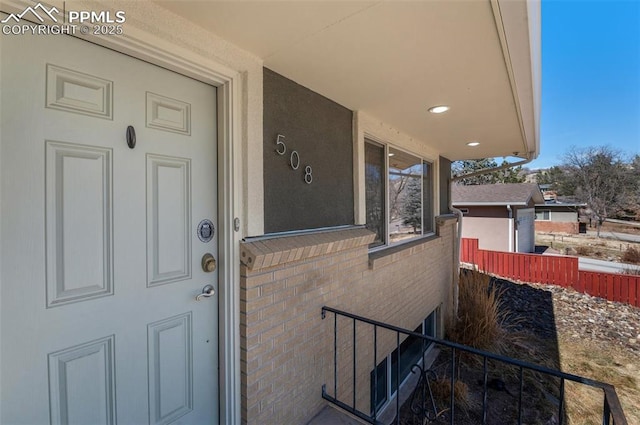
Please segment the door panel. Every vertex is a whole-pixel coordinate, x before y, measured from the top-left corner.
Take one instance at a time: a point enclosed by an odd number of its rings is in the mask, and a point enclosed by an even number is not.
[[[218,423],[217,297],[194,300],[208,283],[217,288],[217,272],[204,273],[199,261],[206,252],[217,258],[217,237],[206,243],[197,238],[196,225],[205,218],[217,223],[216,90],[210,86],[69,36],[3,36],[1,53],[0,211],[0,371],[1,375],[0,424],[82,423],[165,424],[178,420],[185,424]],[[127,126],[135,128],[136,144],[132,150],[127,144]]]
[[[47,306],[49,307],[113,294],[112,211],[112,149],[45,141],[45,188],[47,278]]]
[[[152,155],[148,154],[146,159],[147,179],[147,237],[148,287],[182,280],[189,277],[191,273],[190,221],[191,213],[191,186],[190,159]]]

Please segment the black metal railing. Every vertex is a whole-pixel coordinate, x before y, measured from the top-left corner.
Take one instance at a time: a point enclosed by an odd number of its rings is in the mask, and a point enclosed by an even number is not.
[[[322,397],[352,414],[371,424],[381,424],[378,409],[377,390],[371,390],[371,408],[369,414],[357,406],[364,403],[358,397],[358,372],[362,373],[358,364],[358,324],[372,328],[372,380],[373,388],[378,388],[378,351],[379,329],[396,333],[395,341],[398,358],[396,363],[395,404],[395,416],[392,423],[396,424],[409,423],[407,418],[402,418],[401,406],[400,397],[400,355],[401,335],[422,339],[423,347],[434,344],[444,350],[450,350],[450,377],[449,400],[447,408],[438,410],[431,386],[436,376],[433,370],[424,368],[418,364],[412,365],[412,372],[419,374],[418,383],[410,399],[409,414],[419,417],[421,424],[434,422],[455,424],[456,414],[456,370],[461,356],[476,356],[481,359],[483,392],[481,419],[483,425],[487,423],[489,377],[489,361],[499,367],[515,369],[519,384],[519,392],[517,396],[512,394],[518,403],[517,424],[523,424],[523,406],[524,372],[529,371],[559,380],[557,401],[558,425],[565,423],[565,381],[573,382],[603,391],[602,425],[628,425],[625,416],[614,387],[612,385],[499,355],[439,339],[325,306],[322,310],[322,319],[326,319],[327,313],[333,313],[333,353],[333,382],[332,395],[328,392],[326,383],[322,388]],[[344,348],[342,344],[338,345],[338,316],[352,323],[341,322],[340,330],[348,331],[350,340],[348,349],[352,362],[350,374],[341,364],[341,373],[338,372],[338,348]],[[340,377],[349,378],[351,388],[341,388]],[[339,388],[342,394],[348,394],[348,402],[338,396]]]

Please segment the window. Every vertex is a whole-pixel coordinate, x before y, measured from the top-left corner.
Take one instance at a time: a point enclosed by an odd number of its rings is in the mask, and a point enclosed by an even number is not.
[[[385,189],[386,185],[385,166],[385,151],[384,147],[369,143],[365,143],[365,177],[366,199],[366,227],[370,230],[377,234],[372,246],[377,246],[386,244],[383,236],[386,231],[385,220],[386,202]]]
[[[540,211],[536,211],[536,215],[535,219],[538,220],[544,220],[549,221],[550,219],[550,210],[542,210]]]
[[[387,357],[381,361],[375,369],[375,370],[371,372],[371,397],[372,415],[375,405],[375,411],[379,411],[387,402]]]
[[[394,350],[391,356],[391,388],[393,392],[397,389],[398,369],[400,374],[400,384],[410,375],[412,366],[420,361],[423,353],[423,339],[410,335],[400,344],[399,351],[399,361],[398,358],[398,350]],[[417,328],[413,331],[417,333],[422,333],[422,324]]]
[[[437,310],[434,310],[424,321],[424,335],[426,335],[435,338],[437,337]]]
[[[365,153],[366,227],[377,235],[370,248],[395,244],[433,232],[433,165],[419,157],[390,146],[385,146],[365,140]]]
[[[431,347],[434,343],[429,343],[421,338],[410,335],[387,357],[380,362],[375,369],[370,372],[370,380],[372,414],[375,405],[375,411],[379,412],[394,396],[399,383],[400,388],[411,373],[411,369],[414,364],[421,364],[423,356]],[[414,330],[414,332],[429,336],[436,337],[438,309],[435,309],[428,317],[424,319],[423,323]]]

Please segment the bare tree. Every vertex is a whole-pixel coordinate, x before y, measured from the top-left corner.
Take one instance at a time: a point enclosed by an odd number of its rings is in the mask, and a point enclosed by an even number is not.
[[[389,200],[390,220],[392,221],[396,219],[400,216],[400,206],[402,202],[404,194],[405,188],[407,184],[409,177],[398,172],[389,172],[393,177],[389,183]]]
[[[607,146],[589,147],[582,148],[572,147],[563,157],[563,167],[566,178],[570,179],[575,188],[575,195],[580,201],[585,202],[591,211],[592,217],[596,220],[597,228],[597,234],[599,238],[601,225],[605,219],[620,209],[632,185],[631,173],[629,171],[629,167],[622,159],[621,153]]]

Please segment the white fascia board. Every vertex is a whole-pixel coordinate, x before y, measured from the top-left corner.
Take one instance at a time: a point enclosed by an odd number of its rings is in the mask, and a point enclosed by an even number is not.
[[[463,206],[461,207],[470,206],[505,206],[509,205],[514,206],[527,206],[527,203],[519,202],[453,202],[452,205],[455,206]]]
[[[491,0],[492,8],[507,70],[511,84],[514,100],[522,135],[523,147],[529,159],[535,159],[540,154],[540,110],[541,88],[541,7],[540,0],[515,1],[511,0]]]

